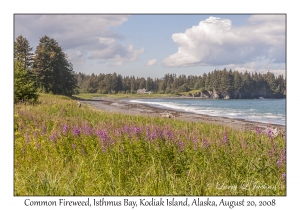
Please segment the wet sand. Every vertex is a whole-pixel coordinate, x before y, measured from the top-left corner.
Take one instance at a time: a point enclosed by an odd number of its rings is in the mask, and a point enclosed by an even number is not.
[[[168,113],[171,119],[190,121],[197,122],[201,122],[213,124],[217,124],[230,127],[234,129],[248,131],[250,130],[255,131],[257,127],[264,131],[268,128],[277,128],[281,134],[285,136],[286,130],[286,126],[256,122],[248,121],[239,119],[235,119],[222,117],[218,117],[205,115],[186,112],[169,109],[164,109],[151,106],[144,104],[131,103],[126,101],[122,101],[125,99],[104,98],[95,98],[91,100],[80,100],[81,102],[90,106],[91,108],[109,112],[119,113],[133,115],[154,116],[161,117],[167,113]]]

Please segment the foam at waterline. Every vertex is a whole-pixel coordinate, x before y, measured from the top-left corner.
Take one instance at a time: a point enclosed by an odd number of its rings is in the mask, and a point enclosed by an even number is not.
[[[136,103],[140,103],[152,105],[156,105],[158,107],[165,107],[177,110],[177,109],[182,110],[186,109],[185,108],[184,105],[188,105],[186,104],[179,104],[181,105],[171,102],[148,102],[136,100],[131,100],[127,102]]]
[[[207,104],[203,107],[198,104],[182,104],[171,102],[155,102],[135,100],[130,100],[127,102],[146,104],[157,107],[173,109],[173,110],[189,112],[197,114],[202,114],[217,117],[225,117],[233,119],[240,119],[247,120],[255,122],[272,123],[276,124],[285,125],[285,117],[282,115],[278,116],[268,112],[266,113],[258,113],[252,112],[256,109],[249,109],[243,110],[227,108],[220,108],[214,107],[216,108],[208,107]]]
[[[198,114],[203,114],[213,116],[219,116],[217,117],[227,116],[223,114],[225,109],[209,109],[206,107],[195,107],[191,106],[191,107],[185,107],[191,105],[185,104],[178,104],[171,102],[151,102],[135,100],[131,100],[128,102],[136,103],[140,103],[144,104],[153,105],[157,107],[169,108],[175,110],[181,111],[190,112]],[[234,113],[229,113],[231,115],[235,117],[238,117],[238,114]],[[227,113],[228,115],[228,110],[227,109]]]

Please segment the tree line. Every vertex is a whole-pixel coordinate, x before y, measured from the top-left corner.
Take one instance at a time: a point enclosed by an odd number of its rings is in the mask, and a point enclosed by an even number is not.
[[[55,39],[45,36],[41,37],[34,53],[27,39],[22,36],[18,36],[14,43],[14,98],[15,102],[27,100],[37,100],[38,96],[38,92],[66,95],[70,96],[75,93],[94,93],[113,94],[118,93],[129,94],[127,93],[135,94],[138,89],[146,89],[154,93],[163,94],[178,94],[192,90],[198,90],[199,92],[212,91],[222,93],[237,91],[245,96],[250,97],[257,93],[266,92],[270,97],[283,98],[286,94],[286,81],[283,75],[276,76],[271,71],[264,74],[258,73],[241,72],[224,69],[222,70],[217,70],[197,76],[193,75],[186,76],[186,75],[167,74],[162,78],[158,78],[127,76],[117,75],[116,73],[108,74],[101,73],[97,75],[93,74],[75,73],[72,66],[63,50]]]
[[[139,89],[145,88],[150,91],[161,94],[165,93],[178,94],[192,90],[199,90],[199,92],[208,91],[224,92],[239,91],[245,93],[250,93],[263,91],[272,93],[275,97],[280,98],[285,97],[286,91],[286,81],[283,75],[276,76],[270,72],[263,74],[255,72],[255,73],[232,71],[225,68],[222,70],[217,70],[197,76],[191,75],[187,76],[183,74],[178,76],[175,74],[166,74],[162,79],[146,77],[148,78],[141,77],[116,75],[116,73],[110,74],[105,74],[101,73],[98,75],[93,74],[89,75],[82,73],[76,73],[78,87],[76,90],[77,93],[101,93],[105,94],[123,93],[125,94],[130,93],[134,94]]]
[[[15,102],[27,100],[37,100],[38,96],[38,92],[67,95],[70,96],[73,94],[77,84],[76,76],[72,64],[68,61],[67,56],[56,40],[47,36],[41,37],[34,53],[32,53],[32,48],[26,38],[22,36],[18,36],[14,43],[14,100]]]

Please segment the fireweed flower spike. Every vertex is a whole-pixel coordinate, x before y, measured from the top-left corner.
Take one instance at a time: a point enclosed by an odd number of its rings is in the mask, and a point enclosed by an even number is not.
[[[269,138],[271,138],[273,135],[273,131],[269,128],[268,127],[267,133]]]
[[[257,134],[261,134],[262,132],[261,128],[257,127],[256,128],[256,132]]]
[[[64,124],[63,130],[63,134],[66,135],[68,131],[68,127],[69,128],[67,124]]]
[[[225,132],[223,139],[224,144],[230,143],[228,141],[228,139],[227,132],[226,134]]]
[[[58,138],[58,133],[57,132],[53,132],[51,136],[50,135],[50,139],[51,141],[56,143],[56,139]]]
[[[74,126],[73,133],[74,135],[79,136],[80,135],[80,131],[77,126],[75,128]]]

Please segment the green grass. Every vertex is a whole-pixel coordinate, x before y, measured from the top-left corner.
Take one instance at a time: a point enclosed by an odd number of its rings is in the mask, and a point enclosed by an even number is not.
[[[282,137],[270,138],[266,135],[240,131],[216,125],[153,117],[123,115],[93,110],[85,105],[79,108],[74,100],[64,96],[41,95],[37,105],[15,104],[14,123],[14,195],[127,195],[233,195],[286,195],[286,183],[282,176],[286,174],[285,161],[285,142]]]

